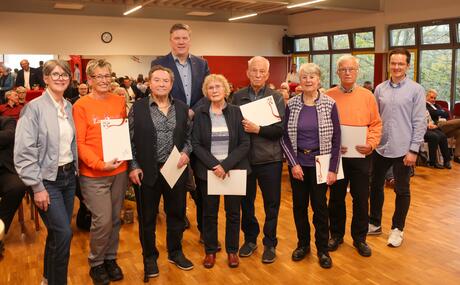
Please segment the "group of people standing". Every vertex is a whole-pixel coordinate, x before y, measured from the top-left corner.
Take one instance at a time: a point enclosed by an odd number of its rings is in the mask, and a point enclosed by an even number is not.
[[[187,185],[195,185],[198,223],[204,245],[203,267],[213,268],[220,246],[217,236],[219,196],[208,194],[208,172],[224,180],[234,168],[248,170],[246,196],[226,195],[224,200],[226,216],[225,247],[229,267],[239,266],[239,259],[251,256],[256,249],[260,229],[254,206],[257,184],[261,190],[265,214],[262,263],[273,263],[276,259],[277,236],[276,232],[280,203],[283,154],[287,159],[293,197],[293,210],[298,242],[292,254],[293,261],[301,261],[310,251],[310,225],[308,219],[309,200],[314,213],[315,241],[320,266],[327,269],[333,265],[329,251],[336,250],[343,241],[345,230],[345,197],[349,183],[353,200],[352,237],[358,254],[369,257],[372,251],[366,242],[366,234],[381,234],[384,174],[392,164],[396,181],[396,206],[388,244],[397,247],[402,242],[405,219],[410,205],[409,170],[414,163],[426,128],[424,95],[423,88],[405,76],[410,62],[410,54],[402,48],[389,53],[390,79],[377,86],[375,95],[356,84],[359,67],[359,60],[350,55],[341,57],[337,63],[337,72],[342,84],[323,93],[318,91],[321,86],[321,70],[316,64],[308,63],[300,66],[299,77],[302,94],[291,98],[286,105],[282,96],[267,86],[270,64],[266,58],[255,56],[248,61],[247,76],[251,84],[234,93],[231,103],[226,101],[231,88],[223,75],[210,74],[206,61],[190,54],[191,29],[188,25],[176,24],[170,30],[171,53],[153,62],[148,76],[151,95],[135,101],[127,114],[124,98],[110,93],[111,64],[104,60],[90,60],[86,69],[91,92],[77,100],[73,107],[62,97],[71,79],[71,70],[66,62],[51,60],[45,63],[43,74],[47,87],[44,94],[26,105],[17,126],[14,150],[15,167],[22,181],[33,189],[35,203],[48,230],[44,259],[43,284],[66,284],[72,232],[70,226],[77,175],[85,203],[92,215],[89,258],[90,274],[94,284],[106,284],[123,278],[123,273],[116,261],[119,241],[120,211],[129,179],[135,188],[145,279],[158,276],[156,237],[156,220],[160,199],[163,195],[166,220],[168,261],[183,270],[191,270],[195,265],[183,254],[182,243],[185,221]],[[101,119],[128,119],[133,161],[103,161]],[[281,121],[267,126],[260,126],[243,117],[238,107],[269,96],[273,98]],[[355,147],[365,158],[340,158],[348,149],[341,147],[341,125],[367,127],[366,143]],[[172,189],[159,172],[174,148],[181,152],[177,168],[187,167]],[[316,155],[330,155],[326,184],[318,184],[316,180]],[[371,210],[368,216],[369,184],[371,163],[373,168],[370,192]],[[341,160],[345,179],[336,181]],[[240,227],[244,236],[244,244],[239,246]],[[329,207],[325,196],[329,185],[330,189]]]

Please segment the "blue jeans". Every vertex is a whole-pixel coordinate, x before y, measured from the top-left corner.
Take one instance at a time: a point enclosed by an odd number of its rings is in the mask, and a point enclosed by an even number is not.
[[[48,234],[46,241],[44,257],[44,277],[47,278],[49,285],[60,284],[67,284],[67,275],[70,252],[70,248],[72,236],[72,232],[70,224],[73,211],[74,200],[76,185],[75,169],[72,166],[70,170],[59,170],[55,181],[44,180],[43,183],[49,195],[50,200],[50,204],[46,212],[39,210],[41,216],[44,223],[47,228]]]

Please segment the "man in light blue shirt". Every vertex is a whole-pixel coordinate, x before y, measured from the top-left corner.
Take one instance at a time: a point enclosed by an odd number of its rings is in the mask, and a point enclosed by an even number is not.
[[[372,179],[370,193],[370,200],[369,235],[376,235],[382,233],[381,225],[384,196],[384,188],[385,174],[392,165],[394,174],[396,199],[388,245],[394,247],[400,246],[403,239],[403,230],[410,203],[410,170],[415,164],[420,147],[424,140],[424,136],[427,127],[425,117],[426,109],[424,99],[424,87],[405,76],[410,64],[410,54],[406,49],[399,48],[389,52],[390,79],[378,85],[374,91],[383,125],[381,140],[374,155]]]

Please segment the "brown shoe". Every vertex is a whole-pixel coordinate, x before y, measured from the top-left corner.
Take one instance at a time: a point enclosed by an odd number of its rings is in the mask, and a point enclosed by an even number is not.
[[[215,263],[216,259],[216,254],[214,253],[210,254],[206,254],[205,258],[203,262],[204,267],[209,269],[213,267]]]
[[[234,268],[238,267],[239,263],[239,259],[237,254],[235,253],[229,253],[228,256],[228,263],[229,267]]]

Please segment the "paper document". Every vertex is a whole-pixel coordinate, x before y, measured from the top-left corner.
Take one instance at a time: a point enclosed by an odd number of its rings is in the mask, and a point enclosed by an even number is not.
[[[208,190],[208,195],[237,195],[246,196],[246,190],[247,170],[230,170],[229,172],[230,176],[228,176],[223,180],[215,175],[212,170],[208,170],[207,176]]]
[[[128,119],[109,119],[107,120],[101,120],[101,130],[103,153],[103,158],[104,162],[108,162],[116,158],[118,161],[131,160],[132,158],[131,146],[129,130]]]
[[[358,152],[355,147],[358,145],[365,145],[367,136],[367,127],[365,126],[361,127],[357,126],[351,126],[341,125],[341,146],[347,147],[347,152],[341,156],[348,158],[363,158],[366,156]]]
[[[182,166],[181,168],[177,168],[177,165],[180,159],[181,155],[176,146],[174,146],[172,151],[170,155],[163,166],[160,171],[163,176],[171,188],[172,189],[176,183],[180,176],[181,176],[187,165]]]
[[[241,111],[244,118],[254,123],[259,126],[267,126],[281,121],[281,119],[275,102],[273,96],[269,96],[247,104],[240,106]]]
[[[327,177],[329,170],[330,159],[331,155],[329,154],[324,154],[326,155],[321,155],[315,156],[315,160],[317,183],[318,184],[326,183],[327,181]],[[342,160],[340,157],[339,166],[339,170],[337,174],[337,180],[343,179],[344,177],[343,169],[342,164]]]

